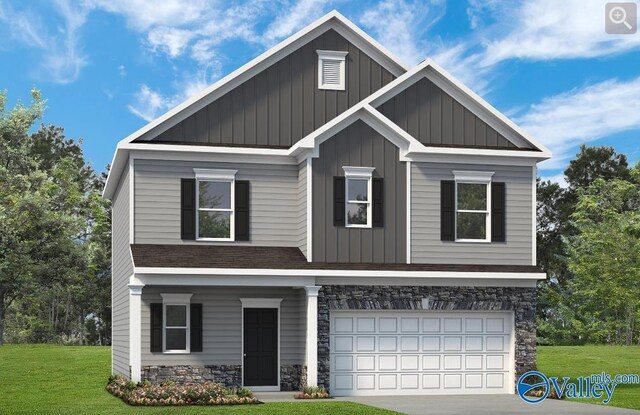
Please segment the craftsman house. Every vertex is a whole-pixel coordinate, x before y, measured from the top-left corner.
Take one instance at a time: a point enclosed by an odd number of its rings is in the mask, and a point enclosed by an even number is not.
[[[118,143],[104,195],[113,205],[113,371],[135,380],[213,380],[257,390],[297,390],[303,385],[323,385],[334,395],[360,395],[513,393],[517,375],[535,366],[536,282],[546,276],[536,265],[536,164],[552,156],[548,150],[430,59],[410,68],[340,14],[333,11]]]

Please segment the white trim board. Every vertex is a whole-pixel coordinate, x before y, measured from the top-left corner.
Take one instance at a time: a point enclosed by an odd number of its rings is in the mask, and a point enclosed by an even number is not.
[[[545,279],[547,274],[540,272],[473,272],[451,271],[410,271],[388,270],[337,270],[315,269],[259,269],[237,268],[171,268],[135,267],[135,273],[137,278],[156,276],[188,275],[193,276],[237,276],[263,278],[266,285],[271,280],[274,286],[280,286],[275,279],[269,277],[319,277],[324,276],[361,278],[386,277],[429,278],[446,278],[507,279]],[[181,279],[174,279],[177,284]],[[290,284],[287,286],[295,286]]]

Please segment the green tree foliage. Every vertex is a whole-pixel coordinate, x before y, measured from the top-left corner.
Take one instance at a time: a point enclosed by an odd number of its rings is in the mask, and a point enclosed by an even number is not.
[[[545,344],[579,344],[589,341],[609,341],[615,343],[615,339],[593,338],[587,332],[592,322],[588,321],[594,315],[585,314],[584,309],[579,309],[577,302],[581,295],[576,291],[582,288],[574,281],[576,277],[573,261],[576,253],[571,244],[576,238],[580,238],[582,230],[573,216],[579,205],[580,198],[594,183],[602,181],[607,182],[616,180],[638,183],[628,166],[626,157],[616,153],[612,147],[593,147],[581,146],[581,150],[565,171],[568,186],[565,190],[557,184],[547,181],[538,181],[538,199],[537,214],[538,222],[537,255],[539,263],[548,275],[548,280],[539,283],[537,315],[538,335],[539,341]]]
[[[6,93],[0,93],[0,345],[3,341],[5,325],[11,341],[57,341],[84,338],[87,316],[96,321],[105,316],[105,292],[108,288],[110,270],[105,259],[109,257],[109,216],[106,202],[99,197],[100,180],[92,169],[85,164],[80,144],[65,138],[61,127],[42,126],[32,135],[30,131],[43,112],[45,102],[35,89],[29,106],[18,103],[8,111],[6,107]]]
[[[598,177],[589,187],[579,192],[576,209],[571,217],[577,232],[569,238],[569,268],[573,275],[572,290],[574,294],[573,305],[581,323],[581,334],[587,343],[615,343],[629,345],[639,336],[638,318],[640,314],[640,185],[621,179],[606,180]],[[634,169],[637,176],[640,171],[640,164]]]

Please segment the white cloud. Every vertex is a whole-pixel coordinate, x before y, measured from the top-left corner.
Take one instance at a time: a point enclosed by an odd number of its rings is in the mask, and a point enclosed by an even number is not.
[[[133,114],[148,122],[149,122],[156,118],[162,112],[166,111],[168,106],[168,100],[158,92],[153,90],[145,84],[142,84],[134,97],[134,103],[129,105],[128,108]]]
[[[119,65],[117,69],[118,69],[118,73],[121,77],[125,77],[127,75],[126,68],[123,64]]]
[[[640,129],[640,77],[626,81],[613,79],[574,90],[544,99],[540,102],[531,106],[525,114],[515,117],[516,121],[529,133],[551,149],[554,154],[554,158],[541,164],[541,169],[551,169],[563,167],[577,145],[622,132]]]
[[[359,20],[361,24],[370,29],[377,40],[408,64],[414,65],[428,57],[429,48],[424,39],[428,29],[441,18],[445,11],[444,1],[416,1],[394,0],[382,0],[372,8],[365,10]]]
[[[194,37],[194,33],[192,31],[170,27],[157,27],[150,30],[147,36],[147,39],[152,50],[157,51],[162,51],[172,58],[180,56],[186,48],[190,40]]]
[[[7,25],[12,37],[30,47],[41,50],[42,56],[38,70],[38,76],[45,78],[57,83],[65,84],[75,81],[79,75],[82,68],[88,64],[88,59],[84,53],[80,44],[80,32],[86,20],[89,11],[85,6],[73,4],[66,0],[55,0],[52,5],[55,16],[62,22],[54,29],[48,27],[39,16],[29,9],[19,10],[4,8],[0,16],[0,22]]]
[[[568,184],[565,177],[564,173],[558,173],[558,174],[547,176],[542,176],[541,179],[543,181],[551,181],[551,182],[559,184],[561,188],[568,188]]]
[[[269,25],[262,36],[262,44],[271,45],[305,26],[325,14],[329,9],[332,3],[331,1],[321,0],[299,0],[290,7],[283,9]]]
[[[145,31],[157,26],[176,27],[199,21],[202,17],[210,12],[212,8],[212,2],[204,0],[165,0],[159,1],[137,0],[87,0],[87,4],[95,8],[99,8],[111,13],[122,15],[127,23],[129,27],[137,31]]]
[[[497,24],[508,29],[498,37],[487,41],[483,64],[489,66],[508,59],[520,59],[541,60],[602,57],[629,51],[640,47],[640,36],[616,36],[606,34],[604,30],[604,3],[599,1],[569,0],[528,0],[518,7],[509,2],[495,4],[494,11],[500,18]]]

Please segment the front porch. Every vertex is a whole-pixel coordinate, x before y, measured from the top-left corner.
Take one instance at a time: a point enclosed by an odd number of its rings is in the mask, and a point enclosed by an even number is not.
[[[253,279],[235,280],[244,286],[234,286],[232,281],[227,281],[227,285],[192,285],[158,284],[152,279],[137,276],[136,283],[129,284],[130,338],[130,376],[133,381],[148,380],[154,382],[169,380],[180,382],[198,382],[208,380],[222,383],[229,387],[246,387],[256,391],[296,391],[307,385],[317,386],[317,298],[319,287],[312,285],[298,285],[299,281],[295,278],[294,284],[275,286],[274,279],[268,279],[271,286],[245,285]],[[216,281],[216,277],[207,279],[209,284]]]

